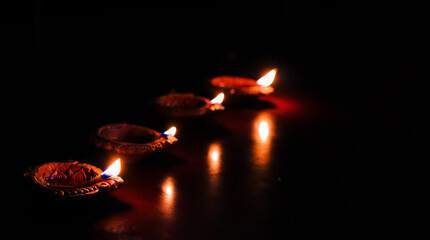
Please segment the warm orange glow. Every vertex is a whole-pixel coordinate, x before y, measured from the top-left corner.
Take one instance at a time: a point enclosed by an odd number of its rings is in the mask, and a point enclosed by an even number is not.
[[[177,130],[176,127],[171,127],[171,128],[164,132],[163,133],[164,135],[170,137],[174,137],[176,133]]]
[[[219,152],[215,150],[215,151],[212,152],[211,157],[212,161],[214,162],[218,162],[219,158]]]
[[[224,98],[224,93],[219,93],[219,94],[209,102],[212,104],[221,104],[223,102]]]
[[[260,169],[264,169],[270,161],[271,157],[271,149],[273,134],[275,131],[275,126],[271,115],[267,113],[262,112],[258,114],[254,122],[254,129],[253,136],[254,140],[253,157],[253,161],[256,167]]]
[[[173,193],[173,186],[169,183],[163,187],[163,190],[167,197],[170,198],[172,197]]]
[[[108,167],[102,174],[103,177],[111,177],[116,176],[120,173],[121,167],[120,158],[118,158],[115,162]]]
[[[174,211],[175,195],[175,190],[174,179],[171,177],[167,177],[162,184],[161,188],[162,192],[160,201],[160,210],[164,213],[167,218],[172,218],[173,216]]]
[[[222,147],[220,143],[219,142],[215,142],[210,144],[208,149],[207,156],[207,160],[208,182],[208,186],[207,190],[209,194],[216,195],[219,193],[220,174],[222,169]]]
[[[162,185],[163,194],[165,198],[172,198],[174,194],[174,187],[173,178],[171,177],[167,177],[169,178],[166,178]]]
[[[273,82],[276,75],[277,70],[278,69],[274,68],[265,75],[258,80],[257,79],[257,83],[258,85],[266,87],[271,85]]]
[[[259,124],[259,133],[260,139],[262,142],[266,142],[269,134],[269,127],[268,122],[263,120]]]
[[[221,148],[219,144],[218,143],[214,143],[209,146],[208,156],[207,160],[210,174],[214,175],[219,173],[220,172],[221,158]]]

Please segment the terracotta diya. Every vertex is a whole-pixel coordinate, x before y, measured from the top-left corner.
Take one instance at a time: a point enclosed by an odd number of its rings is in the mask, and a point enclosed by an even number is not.
[[[113,150],[121,154],[141,154],[153,152],[164,148],[168,146],[179,140],[174,136],[176,132],[176,127],[173,127],[166,131],[161,133],[149,128],[142,126],[124,123],[122,124],[110,124],[98,128],[94,142],[95,145],[106,150]]]
[[[90,164],[76,162],[54,162],[42,164],[24,175],[31,177],[34,183],[42,189],[54,194],[54,195],[68,197],[85,196],[100,193],[107,193],[117,189],[125,182],[122,178],[118,176],[120,169],[120,159],[119,159],[104,171]]]
[[[248,96],[257,95],[268,95],[274,92],[274,88],[271,85],[276,75],[276,69],[272,69],[272,70],[258,80],[257,81],[253,79],[249,78],[234,76],[222,76],[216,77],[210,80],[210,85],[218,91],[223,91],[230,94],[235,95],[250,95]]]
[[[224,98],[224,93],[219,93],[214,99],[210,100],[201,96],[197,96],[191,93],[175,93],[162,96],[156,99],[156,105],[161,112],[166,115],[178,117],[189,116],[197,116],[202,115],[209,111],[225,110],[223,105],[221,104]]]

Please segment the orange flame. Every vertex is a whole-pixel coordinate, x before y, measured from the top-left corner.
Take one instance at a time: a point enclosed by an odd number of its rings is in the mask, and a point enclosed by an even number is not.
[[[121,169],[120,157],[115,162],[108,167],[102,174],[102,176],[106,178],[116,176],[120,173]]]
[[[224,93],[219,93],[219,94],[209,102],[212,104],[221,104],[223,102],[224,98]]]
[[[277,72],[277,70],[278,69],[274,68],[265,75],[258,80],[257,79],[257,83],[258,85],[266,87],[271,85],[273,82]]]
[[[175,136],[177,130],[176,127],[172,126],[174,127],[172,127],[166,131],[162,133],[164,134],[163,135],[167,136],[168,137],[174,137],[174,134]]]

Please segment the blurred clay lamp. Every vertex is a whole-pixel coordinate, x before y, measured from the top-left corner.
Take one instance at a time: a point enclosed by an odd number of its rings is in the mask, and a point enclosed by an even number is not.
[[[225,110],[222,104],[224,97],[224,93],[219,93],[214,99],[210,100],[201,96],[197,96],[191,93],[174,93],[172,94],[164,95],[160,97],[156,100],[156,104],[157,108],[164,114],[170,116],[180,117],[189,116],[197,116],[202,115],[209,111]]]
[[[233,76],[222,76],[216,77],[210,80],[210,85],[218,91],[223,91],[230,94],[241,95],[268,95],[274,92],[274,87],[270,86],[273,82],[276,75],[277,70],[278,69],[274,68],[259,79],[257,81],[253,79],[249,78]]]
[[[162,133],[156,131],[152,129],[142,126],[124,123],[122,124],[110,124],[98,128],[94,142],[95,145],[106,150],[112,150],[121,154],[141,154],[150,153],[162,149],[179,140],[174,136],[176,132],[176,127],[172,127],[168,130]]]
[[[104,171],[92,165],[84,163],[80,163],[76,161],[72,162],[56,162],[46,163],[39,166],[24,175],[31,177],[34,183],[42,189],[55,195],[63,197],[88,196],[93,194],[110,192],[120,187],[124,182],[122,178],[118,176],[121,169],[120,159],[118,159]]]

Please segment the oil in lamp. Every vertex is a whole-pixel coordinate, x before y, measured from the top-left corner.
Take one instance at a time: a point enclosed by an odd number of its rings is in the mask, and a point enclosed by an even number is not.
[[[80,163],[76,161],[72,162],[53,162],[42,164],[24,175],[27,176],[41,189],[57,196],[66,197],[88,196],[99,193],[107,193],[117,189],[125,182],[119,175],[121,168],[120,158],[118,159],[104,171],[97,167],[86,163]]]
[[[174,136],[176,132],[176,127],[172,127],[168,130],[162,133],[156,131],[144,126],[123,123],[121,124],[109,124],[98,128],[94,140],[95,145],[106,150],[112,150],[121,154],[141,154],[150,153],[164,148],[174,143],[179,140]]]

